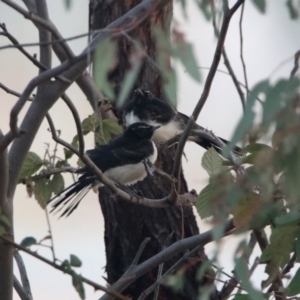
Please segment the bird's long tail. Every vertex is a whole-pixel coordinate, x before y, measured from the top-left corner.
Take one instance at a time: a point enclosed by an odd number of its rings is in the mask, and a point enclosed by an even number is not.
[[[60,217],[65,216],[69,216],[78,206],[80,202],[92,187],[92,184],[95,180],[95,176],[88,174],[84,174],[74,183],[65,189],[60,193],[48,201],[48,205],[51,201],[52,205],[52,209],[50,212],[56,211],[58,212],[63,211]]]
[[[192,135],[191,140],[198,144],[200,146],[205,149],[208,149],[212,147],[220,154],[222,154],[222,147],[217,143],[213,137],[210,137],[210,134],[205,134],[205,132],[202,127],[201,131],[196,129],[192,131],[193,137]],[[242,155],[242,150],[239,146],[234,146],[232,150],[236,155]],[[217,137],[223,144],[228,145],[230,142],[220,137]]]
[[[215,140],[211,134],[201,126],[197,124],[195,124],[193,128],[192,133],[193,136],[189,138],[192,142],[193,141],[205,149],[208,149],[212,147],[219,153],[222,154],[222,148]],[[186,125],[190,119],[189,117],[182,113],[178,112],[182,122]],[[234,146],[233,150],[232,150],[235,154],[240,155],[242,154],[242,150],[239,146]],[[222,138],[218,137],[218,139],[226,145],[230,142]]]

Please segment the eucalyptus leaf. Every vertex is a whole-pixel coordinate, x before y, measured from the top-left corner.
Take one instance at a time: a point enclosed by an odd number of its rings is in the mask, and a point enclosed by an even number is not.
[[[117,57],[116,56],[117,47],[116,43],[110,39],[106,39],[100,43],[97,47],[94,64],[94,75],[95,81],[98,87],[102,90],[105,95],[111,99],[114,99],[115,95],[113,90],[108,80],[108,74],[112,69],[115,66]]]
[[[252,0],[252,1],[254,5],[260,12],[264,14],[266,11],[266,0]]]
[[[246,261],[242,258],[235,258],[235,273],[240,281],[241,281],[243,287],[249,294],[249,299],[254,300],[263,300],[264,298],[263,294],[255,289],[252,285],[250,281],[250,274]]]
[[[175,41],[175,45],[173,47],[173,52],[176,56],[181,62],[186,69],[190,76],[198,82],[200,82],[201,81],[200,70],[199,70],[197,61],[195,55],[194,56],[193,46],[191,43],[185,42],[183,39],[179,38]]]
[[[287,296],[295,296],[300,293],[300,283],[299,285],[300,279],[300,268],[298,268],[298,269],[290,282],[287,288]]]
[[[4,227],[0,225],[0,236],[6,233],[6,229]]]
[[[1,222],[8,226],[9,228],[11,225],[11,223],[7,216],[3,215],[0,215],[0,222]]]

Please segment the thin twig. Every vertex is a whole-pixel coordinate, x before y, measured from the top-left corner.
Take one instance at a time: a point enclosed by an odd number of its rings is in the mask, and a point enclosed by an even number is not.
[[[181,157],[183,152],[184,146],[188,138],[193,127],[194,122],[196,121],[208,97],[213,80],[220,61],[221,56],[225,41],[226,36],[230,22],[232,17],[236,11],[245,0],[238,0],[233,6],[233,7],[225,12],[222,24],[218,41],[214,55],[213,61],[204,85],[204,88],[201,96],[186,127],[182,135],[181,136],[175,156],[177,158],[174,162],[173,174],[178,174],[179,169],[181,164],[176,160],[181,160]],[[172,196],[171,200],[173,203],[177,194],[171,192]],[[176,178],[178,176],[173,176]]]
[[[163,245],[161,250],[164,250],[169,244],[172,237],[174,233],[174,231],[172,231],[168,236]],[[159,265],[158,270],[157,278],[156,282],[159,282],[162,276],[163,271],[164,263],[163,263]],[[159,293],[159,289],[160,285],[157,285],[156,290],[155,288],[154,296],[153,300],[157,300],[158,298]]]
[[[291,78],[293,78],[297,72],[299,68],[299,67],[300,51],[300,50],[296,52],[294,56],[294,66],[291,72],[290,77]]]
[[[28,53],[22,46],[15,37],[10,34],[7,30],[6,26],[5,25],[0,23],[0,27],[4,32],[3,36],[4,35],[5,36],[14,44],[15,48],[17,48],[22,53],[36,66],[41,70],[48,70],[48,69],[44,64],[39,61],[33,56]],[[63,82],[68,83],[70,83],[70,81],[63,76],[61,75],[59,75],[55,77]]]
[[[149,287],[139,296],[138,300],[143,300],[155,290],[156,291],[157,291],[159,287],[167,277],[177,271],[181,266],[184,263],[192,257],[198,252],[201,247],[202,246],[199,246],[197,247],[191,251],[187,251],[181,258],[164,273],[161,277],[156,280],[156,282]],[[157,299],[154,295],[153,299]]]
[[[21,14],[27,19],[31,20],[34,23],[42,26],[50,32],[55,38],[60,39],[61,37],[56,28],[53,24],[35,14],[31,12],[26,11],[26,10],[17,4],[12,1],[8,0],[2,0],[2,2],[3,2]],[[61,41],[60,44],[64,49],[65,52],[68,56],[69,52],[69,48],[66,45],[64,41]],[[51,41],[44,41],[49,45],[50,45]],[[42,46],[47,46],[45,45],[39,45]],[[44,42],[43,40],[42,43]]]
[[[139,260],[141,255],[144,250],[145,246],[152,240],[150,239],[152,238],[148,237],[147,238],[146,237],[140,246],[137,253],[136,254],[136,255],[133,260],[131,266],[136,266]]]
[[[240,98],[243,109],[244,111],[245,107],[245,99],[244,94],[241,88],[238,80],[231,65],[225,49],[225,47],[223,47],[222,53],[224,61],[224,63],[232,79]],[[214,0],[212,0],[211,2],[210,0],[213,19],[213,25],[216,36],[218,38],[220,34],[220,32],[217,26],[215,17],[216,13],[215,10]],[[225,3],[225,12],[228,4],[229,3]]]
[[[68,274],[63,266],[59,265],[32,251],[10,240],[3,236],[0,236],[0,239],[13,246],[17,249],[22,251],[40,260],[56,269]],[[128,300],[128,297],[126,297],[109,287],[110,288],[108,288],[90,280],[86,278],[81,275],[78,275],[84,283],[85,283],[91,286],[96,290],[100,290],[105,292],[109,295],[116,297],[119,299]]]
[[[246,67],[246,66],[244,58],[243,49],[243,36],[242,25],[244,12],[245,2],[242,4],[240,18],[239,23],[239,27],[240,45],[240,58],[242,63],[244,78],[246,89],[248,93],[249,89],[247,74]]]

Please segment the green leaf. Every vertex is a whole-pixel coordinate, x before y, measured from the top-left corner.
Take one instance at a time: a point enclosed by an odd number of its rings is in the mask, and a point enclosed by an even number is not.
[[[9,227],[11,226],[11,223],[9,219],[4,215],[0,215],[0,221],[2,222]]]
[[[81,277],[82,276],[80,276],[74,272],[72,272],[72,283],[74,287],[78,293],[81,299],[85,299],[85,292]]]
[[[198,1],[197,2],[198,6],[203,14],[207,21],[210,21],[212,17],[211,7],[210,5],[210,1],[202,0]]]
[[[175,291],[179,291],[183,289],[184,288],[185,278],[184,273],[183,273],[179,271],[177,274],[167,276],[164,280],[163,282],[165,286],[166,285],[172,287]]]
[[[214,148],[213,147],[211,148],[204,153],[206,154],[203,155],[201,164],[202,166],[207,172],[211,177],[217,175],[222,169],[222,159]]]
[[[170,40],[169,36],[159,27],[155,27],[154,32],[156,40],[157,54],[156,60],[160,70],[162,78],[164,92],[171,104],[175,107],[177,103],[176,93],[177,83],[176,75],[170,64],[170,57],[172,53],[171,47]]]
[[[136,54],[137,58],[135,58],[130,70],[128,70],[123,81],[123,83],[121,89],[118,96],[117,105],[119,107],[121,107],[125,101],[133,87],[136,82],[137,77],[139,74],[141,67],[142,63],[141,59],[142,57]]]
[[[66,10],[70,10],[72,5],[72,1],[70,0],[64,0],[64,2]]]
[[[116,43],[110,39],[106,39],[100,43],[97,47],[94,64],[94,75],[95,81],[98,87],[102,90],[105,95],[111,99],[114,99],[115,95],[113,90],[108,80],[108,74],[114,67],[116,63],[116,53],[117,47]]]
[[[250,299],[253,300],[260,300],[264,299],[263,294],[255,289],[252,285],[249,279],[250,277],[250,272],[249,272],[247,264],[244,259],[240,258],[235,258],[235,267],[236,265],[235,271],[238,278],[241,282],[243,287],[249,294]]]
[[[74,155],[74,154],[75,153],[70,150],[66,148],[64,148],[65,158],[66,160],[70,158]],[[71,145],[78,149],[79,147],[78,139],[78,135],[75,135],[73,138],[72,143],[71,141]]]
[[[299,15],[299,11],[297,9],[294,5],[293,0],[287,0],[286,4],[288,8],[288,9],[291,19],[296,20],[294,19],[298,19]]]
[[[116,135],[120,135],[123,131],[122,127],[119,124],[117,119],[107,118],[108,119],[103,119],[102,123],[103,129],[103,130],[108,132],[110,134]]]
[[[256,7],[260,12],[264,14],[266,11],[266,0],[252,0],[252,1]]]
[[[177,80],[175,71],[171,68],[169,69],[164,69],[163,74],[164,72],[164,77],[163,86],[164,92],[171,103],[172,105],[176,106],[177,102],[176,92],[177,84]]]
[[[212,199],[216,191],[216,185],[212,183],[210,183],[202,190],[197,198],[196,203],[196,208],[201,219],[203,219],[211,216],[212,215],[213,207]]]
[[[235,132],[229,144],[224,148],[223,153],[226,158],[235,145],[245,137],[250,130],[252,126],[254,121],[255,115],[253,108],[258,96],[262,93],[265,94],[268,90],[270,86],[268,79],[263,81],[259,82],[252,90],[249,95],[246,105],[244,114],[236,128]]]
[[[299,285],[300,279],[300,269],[299,267],[292,279],[287,288],[288,292],[287,291],[287,296],[295,296],[300,293],[300,283]]]
[[[54,174],[50,182],[50,188],[55,195],[59,194],[64,188],[64,181],[63,176],[59,173],[55,174]]]
[[[261,151],[274,151],[272,150],[274,149],[269,146],[265,144],[259,143],[254,143],[247,145],[243,150],[244,152],[255,153]]]
[[[270,243],[267,247],[263,252],[260,258],[262,262],[267,262],[266,272],[269,276],[267,280],[263,281],[263,285],[266,286],[272,282],[273,278],[277,275],[278,269],[284,267],[287,262],[288,262],[290,258],[290,254],[293,250],[295,238],[295,234],[296,234],[299,227],[295,225],[288,225],[290,226],[275,227],[272,232],[270,239]]]
[[[297,261],[300,262],[300,230],[298,230],[296,234],[295,248],[296,258],[297,256]]]
[[[32,245],[37,244],[37,240],[33,237],[28,237],[24,238],[21,242],[20,245],[27,248],[31,246]]]
[[[114,135],[120,135],[123,131],[122,127],[119,124],[117,119],[107,118],[109,119],[103,119],[102,122],[101,126],[99,128],[98,132],[96,132],[95,138],[96,142],[100,145],[107,144],[111,139],[113,134]]]
[[[74,272],[71,267],[70,262],[68,260],[64,260],[61,264],[61,266],[64,272],[70,274],[72,274]]]
[[[71,254],[70,257],[70,265],[74,267],[81,267],[82,263],[80,259],[75,255]]]
[[[6,233],[6,229],[4,227],[0,225],[0,236]]]
[[[238,204],[234,207],[233,208],[231,212],[234,218],[234,223],[237,228],[238,228],[249,225],[250,221],[256,213],[260,208],[262,204],[262,202],[260,196],[255,194],[248,194],[239,200]]]
[[[275,219],[276,224],[281,225],[294,225],[299,223],[300,219],[300,215],[299,206],[298,207],[291,210],[286,214],[280,216]]]
[[[200,267],[197,271],[196,278],[198,281],[201,281],[203,278],[205,274],[212,266],[212,262],[210,260],[206,260],[202,262]]]
[[[251,300],[251,298],[249,294],[236,294],[233,299],[236,300]]]
[[[36,153],[32,152],[28,152],[28,153],[22,166],[19,178],[26,178],[37,172],[42,166],[43,165],[43,161]]]
[[[51,197],[52,192],[51,181],[45,178],[41,178],[41,179],[36,180],[34,186],[34,190],[33,190],[35,198],[43,209],[45,209],[47,204]]]
[[[263,105],[263,123],[265,128],[267,129],[273,120],[277,115],[278,112],[284,107],[292,100],[293,100],[297,93],[299,85],[299,78],[287,79],[289,80],[283,79],[279,80],[273,87],[269,88],[266,95],[266,99]]]
[[[175,35],[175,37],[179,37],[175,40],[175,44],[173,47],[173,52],[175,56],[179,59],[190,75],[193,78],[198,82],[202,81],[201,80],[200,72],[199,70],[197,61],[195,57],[192,44],[184,41],[181,34],[177,34],[179,35]]]

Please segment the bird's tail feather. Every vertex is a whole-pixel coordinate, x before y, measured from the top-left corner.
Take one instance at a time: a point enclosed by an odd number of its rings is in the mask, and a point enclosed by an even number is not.
[[[217,141],[215,141],[207,135],[208,136],[204,136],[203,133],[205,132],[202,127],[198,126],[201,128],[195,130],[194,128],[193,133],[193,137],[190,139],[205,149],[208,149],[212,147],[220,154],[222,154],[222,147],[215,142]],[[232,150],[236,155],[240,155],[242,154],[242,150],[240,147],[236,146],[234,146]],[[228,145],[230,142],[225,139],[221,138],[222,137],[217,137],[218,139],[226,145]]]
[[[93,176],[83,175],[74,183],[65,189],[59,194],[52,198],[48,203],[54,201],[52,205],[51,213],[56,210],[58,212],[63,211],[60,217],[65,216],[69,216],[78,206],[80,202],[92,187],[92,184],[95,180]]]
[[[194,124],[193,131],[192,130],[193,135],[190,139],[205,149],[208,149],[212,147],[219,153],[222,154],[222,149],[213,139],[213,138],[208,135],[204,137],[204,133],[207,131],[203,127],[197,124]],[[189,117],[182,113],[178,112],[178,114],[182,122],[186,125],[190,119]],[[235,146],[234,147],[232,151],[237,155],[241,155],[242,151],[241,147]],[[224,144],[228,145],[230,142],[222,138],[218,137]]]

